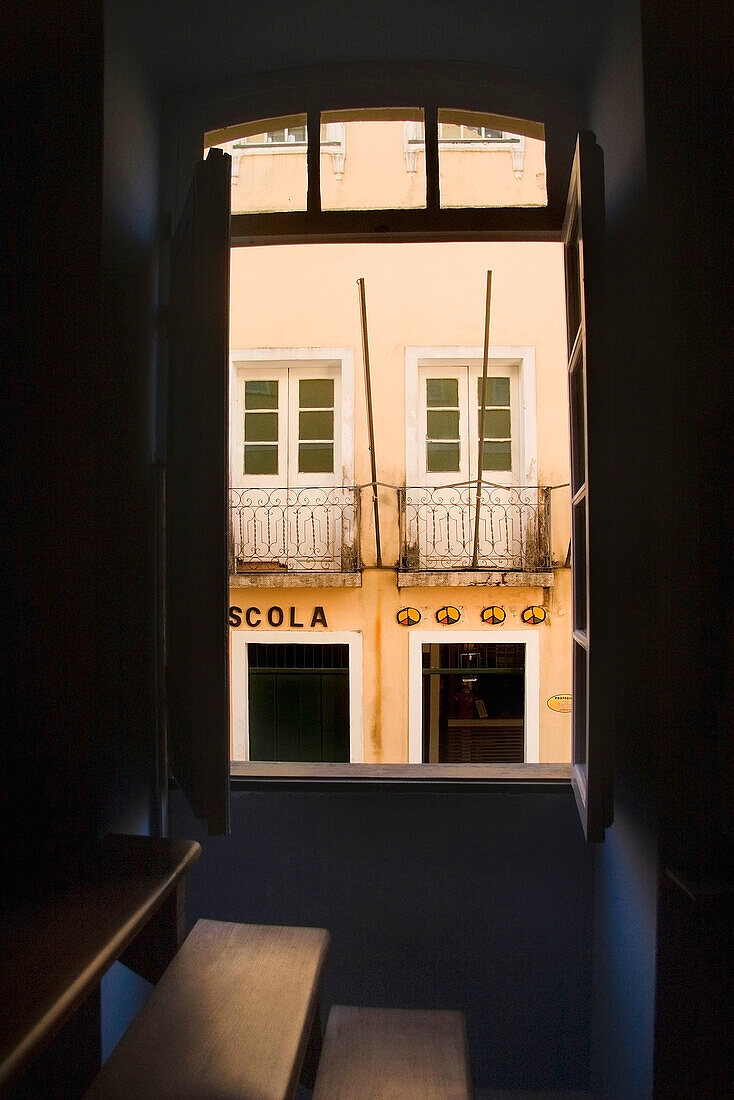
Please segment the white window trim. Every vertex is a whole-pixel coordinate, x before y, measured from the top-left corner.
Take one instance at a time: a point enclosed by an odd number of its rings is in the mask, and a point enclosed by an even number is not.
[[[422,680],[423,676],[422,649],[423,644],[465,644],[469,643],[520,644],[525,645],[525,730],[524,763],[539,763],[540,673],[540,657],[539,634],[538,630],[516,631],[507,631],[501,627],[471,632],[449,629],[409,632],[409,763],[422,763],[423,745],[423,699]]]
[[[337,365],[340,369],[341,403],[339,411],[340,423],[340,469],[334,471],[334,485],[350,486],[354,484],[354,431],[355,401],[354,386],[355,362],[354,349],[347,347],[302,347],[296,348],[282,347],[278,348],[259,348],[231,349],[230,357],[230,484],[233,472],[237,467],[237,456],[235,452],[240,437],[236,388],[238,364],[250,364],[254,367],[259,364],[273,366],[280,365],[286,367],[290,364]]]
[[[477,361],[481,364],[483,357],[483,346],[408,346],[405,350],[406,448],[406,485],[420,486],[423,478],[421,456],[425,438],[419,418],[420,402],[420,366],[446,365],[447,369]],[[519,390],[519,454],[518,485],[538,485],[535,347],[529,346],[491,345],[489,355],[491,367],[514,366],[518,368]],[[491,481],[491,474],[486,474],[486,480]]]
[[[363,763],[362,699],[363,687],[363,644],[361,632],[333,631],[326,632],[277,630],[273,631],[230,629],[232,755],[234,761],[249,761],[249,679],[248,644],[348,644],[349,651],[350,763]]]
[[[496,139],[478,137],[455,141],[440,136],[440,128],[442,124],[438,122],[439,130],[438,142],[441,150],[481,152],[507,152],[511,154],[513,172],[517,180],[521,179],[524,171],[525,151],[525,136],[502,131],[502,138]],[[403,146],[407,172],[412,176],[416,173],[419,154],[425,154],[423,122],[405,121],[403,133]]]

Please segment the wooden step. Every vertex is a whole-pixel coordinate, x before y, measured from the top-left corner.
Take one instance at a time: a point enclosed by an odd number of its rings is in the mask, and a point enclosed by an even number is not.
[[[295,1092],[316,1007],[329,934],[322,929],[248,925],[200,919],[85,1096],[89,1100],[212,1100],[215,1096],[231,1100],[290,1100]]]
[[[333,1006],[330,1013],[312,1100],[460,1100],[468,1100],[472,1095],[464,1014],[456,1011],[431,1011]]]

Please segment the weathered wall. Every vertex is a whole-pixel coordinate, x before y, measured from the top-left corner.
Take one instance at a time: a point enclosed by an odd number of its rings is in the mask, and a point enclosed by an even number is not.
[[[245,635],[248,642],[274,641],[289,629],[291,607],[295,608],[294,619],[304,627],[288,634],[306,643],[316,635],[325,638],[329,632],[358,631],[362,636],[363,656],[361,671],[363,761],[384,763],[408,761],[409,699],[409,638],[413,631],[434,633],[433,641],[451,642],[453,636],[473,631],[474,641],[502,642],[511,631],[514,641],[529,635],[538,638],[540,654],[540,675],[538,683],[528,685],[539,709],[539,762],[561,762],[570,760],[570,714],[553,712],[546,706],[549,696],[570,691],[570,570],[555,570],[552,588],[455,587],[451,586],[397,588],[394,570],[364,569],[361,588],[292,587],[231,587],[230,604],[240,610],[231,635]],[[486,626],[481,619],[481,610],[492,603],[503,607],[507,616],[503,626]],[[523,609],[536,603],[548,610],[545,622],[538,626],[527,625],[520,620]],[[462,616],[455,625],[438,626],[435,616],[438,609],[446,605],[456,606]],[[407,628],[396,621],[397,612],[407,605],[422,613],[419,625]],[[282,626],[275,629],[267,621],[268,610],[275,605],[284,611]],[[234,735],[241,742],[242,710],[236,705],[233,713]],[[328,632],[320,622],[311,627],[314,606],[323,606]],[[232,676],[242,675],[241,663],[233,659]],[[249,629],[244,612],[253,607],[250,619],[256,629]]]

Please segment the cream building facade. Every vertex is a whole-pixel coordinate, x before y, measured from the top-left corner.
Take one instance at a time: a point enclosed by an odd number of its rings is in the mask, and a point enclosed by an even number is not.
[[[231,265],[231,542],[230,574],[233,759],[420,763],[562,762],[570,759],[570,618],[568,422],[563,254],[559,243],[434,242],[430,243],[334,243],[234,248]],[[425,186],[420,120],[407,118],[378,123],[332,120],[322,126],[322,203],[335,208],[415,204]],[[526,135],[519,144],[498,127],[469,128],[447,121],[439,132],[443,190],[461,205],[534,205],[544,200],[542,142]],[[234,157],[233,210],[290,209],[306,178],[305,130],[294,120],[255,136],[216,135]],[[377,514],[374,505],[358,284],[364,279],[374,420]],[[492,271],[488,378],[485,396],[479,524],[476,513],[486,280]]]

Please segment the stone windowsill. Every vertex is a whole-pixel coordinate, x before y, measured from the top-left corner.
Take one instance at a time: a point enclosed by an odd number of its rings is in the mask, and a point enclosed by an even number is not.
[[[361,573],[316,572],[312,573],[278,572],[254,572],[248,573],[229,574],[229,588],[342,588],[358,588],[362,586],[362,578]]]

